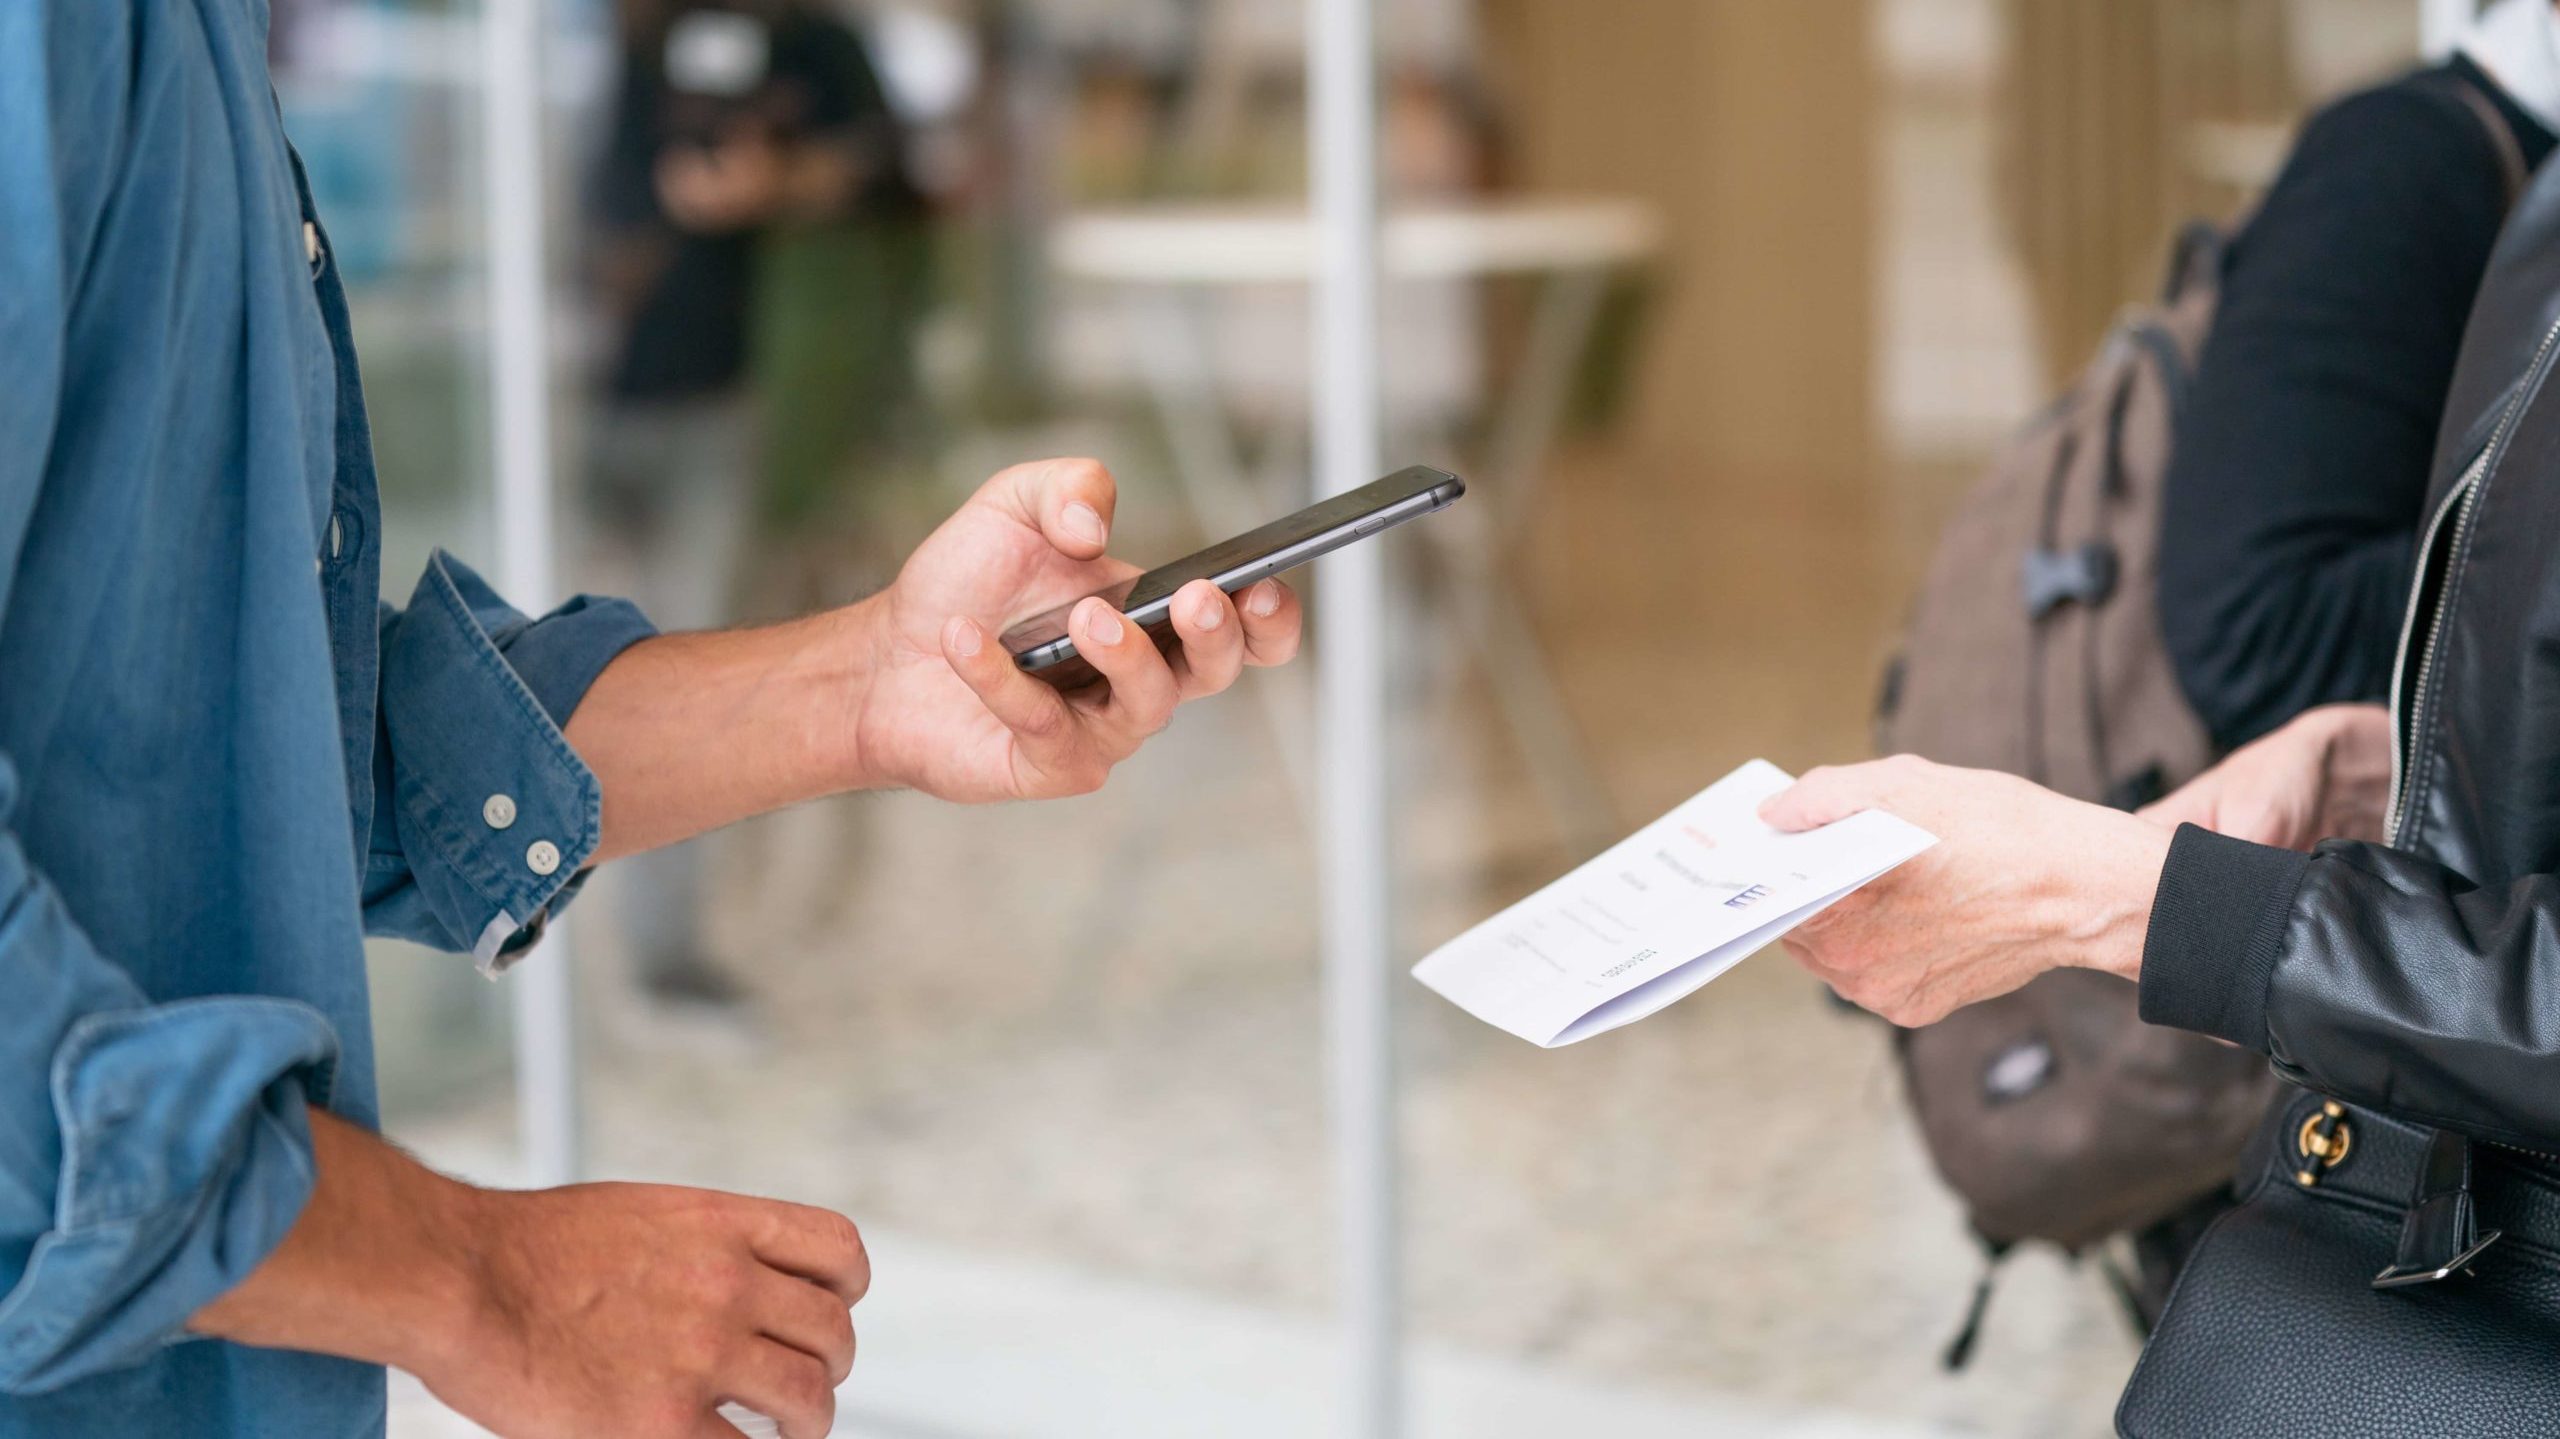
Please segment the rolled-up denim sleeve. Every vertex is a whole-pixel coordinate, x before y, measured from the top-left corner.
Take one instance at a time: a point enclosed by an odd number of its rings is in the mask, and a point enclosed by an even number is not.
[[[406,610],[384,610],[373,837],[367,866],[365,905],[368,931],[471,955],[493,974],[530,949],[554,914],[573,897],[601,838],[601,786],[562,734],[564,725],[599,673],[622,651],[655,631],[628,602],[581,597],[536,620],[510,607],[470,568],[440,551],[429,561]]]
[[[193,1313],[244,1279],[294,1224],[308,1198],[314,1175],[306,1107],[327,1104],[338,1050],[333,1028],[309,1005],[266,997],[208,998],[150,1005],[123,969],[98,952],[8,829],[16,787],[14,771],[0,758],[0,973],[7,974],[7,1020],[0,1024],[0,1393],[35,1393],[135,1361],[176,1336]]]

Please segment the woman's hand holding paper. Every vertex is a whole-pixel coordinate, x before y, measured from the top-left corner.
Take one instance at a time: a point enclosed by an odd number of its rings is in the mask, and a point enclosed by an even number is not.
[[[1886,810],[1938,836],[1938,845],[1806,922],[1783,940],[1790,953],[1844,997],[1899,1025],[1928,1024],[1968,1004],[2009,992],[2049,969],[2084,966],[2136,978],[2153,895],[2170,842],[2170,829],[2101,806],[2070,800],[2013,775],[1955,768],[1905,756],[1856,765],[1815,769],[1761,807],[1761,819],[1782,830],[1808,830],[1868,809]]]

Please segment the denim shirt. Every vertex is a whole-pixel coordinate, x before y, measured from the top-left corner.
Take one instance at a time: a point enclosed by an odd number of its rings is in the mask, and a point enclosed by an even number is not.
[[[396,935],[494,962],[524,948],[572,888],[599,838],[600,790],[559,729],[598,671],[649,627],[628,605],[583,600],[529,622],[456,561],[438,555],[402,610],[379,600],[380,513],[344,298],[279,123],[267,78],[264,0],[11,0],[0,4],[0,977],[0,1435],[364,1435],[383,1427],[381,1371],[332,1358],[181,1339],[188,1316],[248,1274],[295,1221],[313,1181],[308,1108],[375,1123],[363,936]]]

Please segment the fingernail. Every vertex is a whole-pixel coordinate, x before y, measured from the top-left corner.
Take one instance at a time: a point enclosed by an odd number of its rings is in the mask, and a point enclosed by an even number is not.
[[[949,643],[954,652],[963,657],[973,657],[980,652],[983,644],[983,632],[975,621],[963,617],[954,619],[949,626]]]
[[[1267,618],[1275,614],[1281,605],[1281,592],[1276,582],[1266,581],[1256,587],[1248,600],[1248,611],[1256,617]]]
[[[1212,632],[1222,627],[1227,607],[1215,598],[1205,598],[1195,608],[1195,625],[1201,632]]]
[[[1062,514],[1062,527],[1070,537],[1084,543],[1098,545],[1104,543],[1107,536],[1101,517],[1093,507],[1080,501],[1070,503]]]
[[[1121,641],[1124,631],[1120,616],[1106,604],[1095,607],[1088,624],[1088,632],[1100,643],[1107,646],[1116,645]]]

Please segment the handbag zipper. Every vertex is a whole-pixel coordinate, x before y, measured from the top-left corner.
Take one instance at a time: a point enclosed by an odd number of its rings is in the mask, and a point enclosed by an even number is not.
[[[2491,1139],[2478,1139],[2474,1142],[2486,1144],[2496,1148],[2558,1164],[2560,1164],[2560,1153],[2516,1144],[2501,1140]]]
[[[2440,529],[2449,515],[2455,523],[2446,563],[2462,553],[2481,486],[2501,452],[2560,339],[2560,321],[2555,321],[2547,330],[2527,371],[2527,380],[2509,400],[2482,452],[2430,521],[2420,548],[2420,571],[2414,578],[2393,671],[2391,706],[2394,725],[2392,790],[2386,811],[2384,831],[2392,848],[2403,847],[2402,829],[2414,781],[2412,745],[2420,733],[2438,647],[2454,595],[2455,578],[2449,567],[2429,621],[2428,634],[2420,654],[2415,690],[2403,690],[2412,639]],[[2410,706],[2403,724],[2404,694]]]

